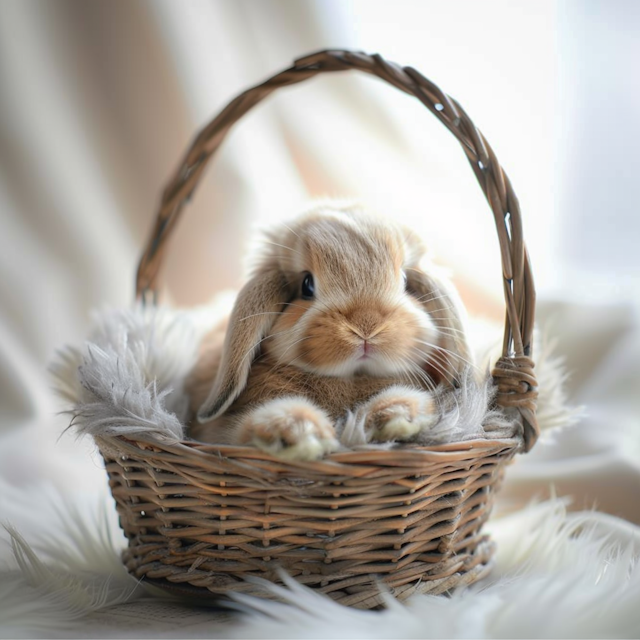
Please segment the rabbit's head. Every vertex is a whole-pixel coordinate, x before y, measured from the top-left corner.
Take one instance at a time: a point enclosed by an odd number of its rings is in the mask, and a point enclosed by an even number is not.
[[[318,208],[269,233],[262,257],[252,277],[239,294],[234,307],[223,351],[222,362],[209,397],[199,411],[198,420],[205,422],[223,413],[245,387],[252,362],[259,353],[271,358],[275,364],[289,365],[322,376],[347,377],[359,375],[414,378],[419,387],[422,381],[455,385],[459,374],[470,357],[454,292],[424,264],[425,252],[423,244],[414,232],[392,221],[380,219],[353,207],[333,208],[329,206]]]

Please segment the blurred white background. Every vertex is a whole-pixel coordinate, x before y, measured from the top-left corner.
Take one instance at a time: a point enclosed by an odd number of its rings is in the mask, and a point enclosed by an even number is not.
[[[289,65],[294,58],[322,48],[351,48],[380,53],[389,60],[414,66],[460,102],[491,143],[520,199],[541,305],[541,319],[551,314],[574,376],[571,388],[575,400],[610,407],[611,397],[630,425],[607,462],[622,475],[610,477],[610,492],[599,494],[601,482],[584,491],[584,501],[640,521],[638,509],[609,501],[622,482],[635,493],[640,473],[628,453],[640,450],[637,390],[637,305],[640,298],[640,182],[635,175],[640,137],[640,85],[636,82],[640,47],[640,3],[630,0],[393,0],[131,0],[4,0],[0,4],[0,388],[0,479],[13,485],[46,479],[63,487],[79,482],[104,482],[98,463],[70,468],[87,453],[68,436],[56,441],[66,419],[52,417],[59,405],[52,398],[45,368],[54,350],[64,342],[81,342],[87,330],[91,308],[130,304],[136,263],[152,224],[161,190],[193,136],[238,92]],[[491,213],[456,141],[420,104],[377,80],[345,74],[320,78],[276,94],[239,123],[210,167],[173,240],[163,274],[169,300],[187,305],[205,302],[218,292],[241,285],[245,253],[255,228],[290,217],[313,196],[354,196],[420,230],[440,261],[449,266],[472,314],[502,318],[499,254]],[[588,446],[587,428],[566,445],[591,454],[607,446],[599,436]],[[607,359],[612,348],[626,355],[625,365]],[[608,423],[597,420],[592,433],[601,434]],[[562,470],[543,477],[562,483]],[[629,388],[624,398],[614,391]]]

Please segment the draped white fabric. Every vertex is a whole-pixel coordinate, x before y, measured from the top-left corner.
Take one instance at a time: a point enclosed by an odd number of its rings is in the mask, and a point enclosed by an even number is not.
[[[137,258],[151,225],[160,190],[197,130],[243,88],[288,65],[297,56],[326,47],[361,48],[418,68],[461,102],[492,144],[520,196],[541,301],[540,316],[567,359],[573,401],[587,406],[588,418],[551,444],[544,443],[510,470],[503,496],[504,505],[520,504],[554,484],[556,493],[574,495],[576,508],[593,507],[640,524],[640,399],[640,344],[637,311],[639,265],[638,181],[631,169],[638,141],[638,90],[631,61],[638,58],[640,20],[637,2],[580,2],[555,2],[515,3],[506,0],[441,2],[302,0],[134,1],[4,0],[0,4],[0,394],[0,479],[9,486],[43,482],[86,492],[106,481],[89,445],[60,434],[66,419],[58,416],[44,368],[57,345],[83,340],[92,307],[130,303]],[[502,318],[499,254],[490,213],[455,140],[417,103],[376,81],[351,75],[319,79],[275,95],[240,124],[209,169],[172,242],[163,273],[169,296],[179,304],[194,304],[241,283],[246,249],[254,227],[282,220],[315,195],[353,196],[418,228],[454,276],[471,312],[497,321]]]

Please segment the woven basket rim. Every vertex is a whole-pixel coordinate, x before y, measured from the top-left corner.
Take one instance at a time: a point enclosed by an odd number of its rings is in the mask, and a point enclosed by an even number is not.
[[[145,450],[160,451],[170,455],[177,455],[199,460],[203,463],[220,457],[263,466],[259,463],[267,464],[269,470],[282,473],[291,472],[298,473],[303,472],[322,473],[328,475],[338,475],[354,468],[398,467],[415,468],[433,462],[443,463],[482,458],[497,452],[522,447],[522,441],[515,437],[496,439],[479,438],[437,445],[427,446],[404,444],[397,448],[385,449],[366,449],[335,452],[317,461],[290,461],[275,457],[255,447],[208,444],[197,441],[184,440],[174,443],[165,443],[154,440],[119,436],[96,438],[99,447],[109,449],[111,445],[128,451],[133,455]],[[118,441],[117,446],[113,441]]]

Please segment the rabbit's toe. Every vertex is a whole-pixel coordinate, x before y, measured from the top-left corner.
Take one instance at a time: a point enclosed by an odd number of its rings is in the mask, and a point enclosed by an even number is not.
[[[434,425],[437,419],[437,414],[433,399],[430,394],[417,390],[407,390],[389,389],[372,399],[367,406],[365,421],[365,429],[369,441],[379,442],[394,441],[409,441],[417,436],[421,431]]]
[[[268,403],[254,410],[243,420],[240,439],[242,444],[252,444],[264,451],[279,458],[294,461],[315,460],[338,448],[334,428],[330,420],[323,411],[307,401],[295,399],[280,399]]]

